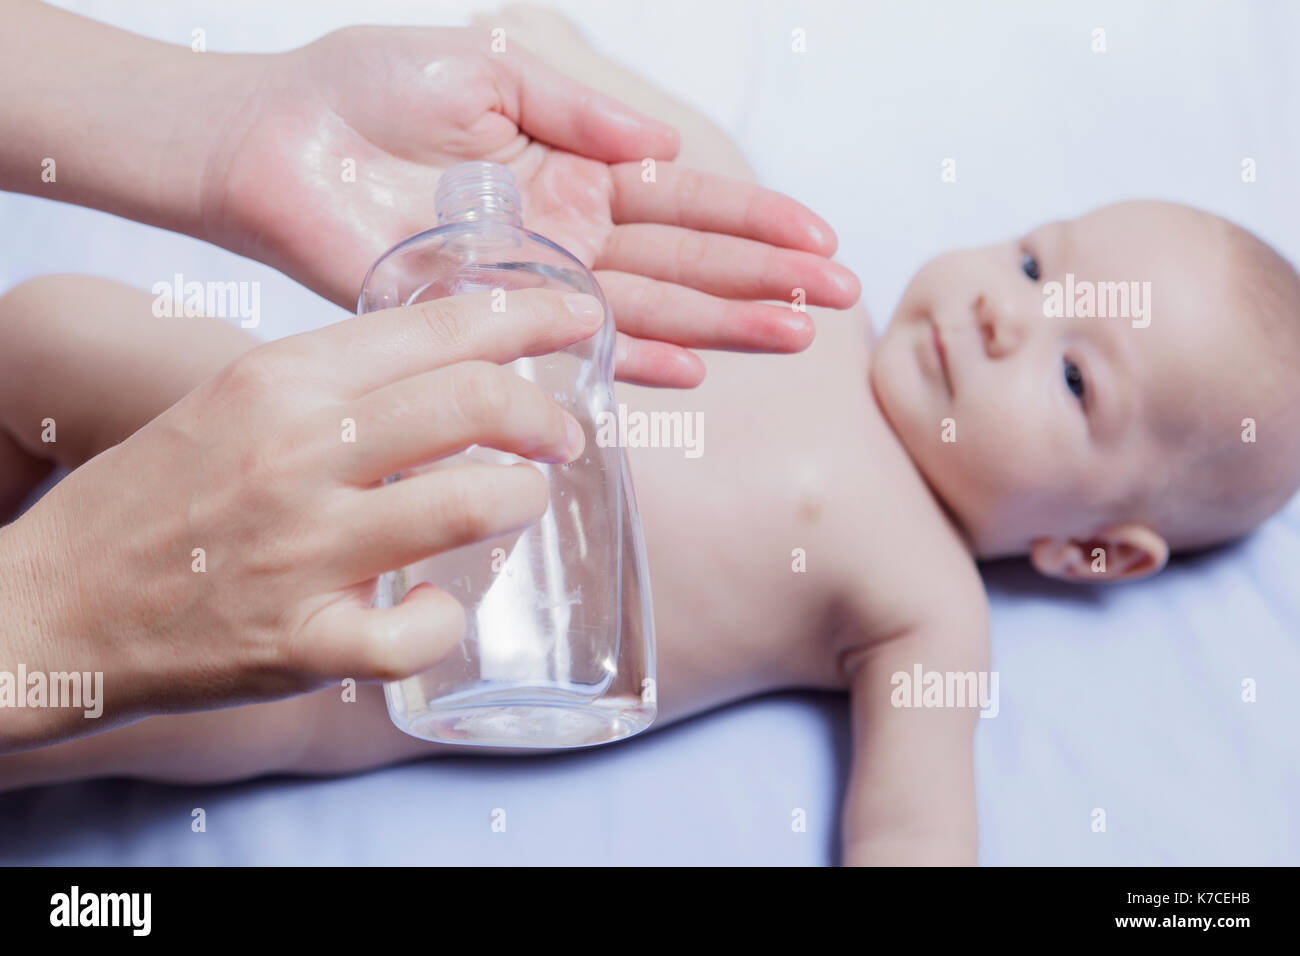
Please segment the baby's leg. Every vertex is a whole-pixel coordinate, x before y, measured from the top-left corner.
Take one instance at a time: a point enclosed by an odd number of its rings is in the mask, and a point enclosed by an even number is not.
[[[259,343],[255,337],[215,318],[157,318],[153,313],[153,295],[110,280],[78,275],[48,275],[19,284],[0,298],[0,427],[27,455],[72,469],[133,433],[231,361]],[[44,440],[42,419],[54,419],[55,441]]]
[[[111,281],[75,275],[50,275],[24,282],[0,296],[0,525],[12,517],[16,507],[57,464],[71,469],[131,434],[203,380],[258,341],[218,320],[158,319],[152,313],[153,296]]]
[[[356,687],[355,700],[346,699],[341,687],[280,701],[191,714],[158,716],[109,732],[48,747],[0,756],[0,791],[72,780],[119,776],[178,783],[211,783],[233,781],[274,773],[325,774],[363,770],[453,749],[414,739],[397,730],[389,720],[381,688],[375,684]]]

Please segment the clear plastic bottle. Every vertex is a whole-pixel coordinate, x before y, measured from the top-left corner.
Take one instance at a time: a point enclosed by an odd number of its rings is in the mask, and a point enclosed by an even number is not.
[[[605,325],[592,337],[553,354],[517,360],[509,368],[542,387],[583,425],[587,443],[581,458],[564,465],[537,464],[550,482],[550,507],[541,519],[522,531],[466,546],[381,577],[377,605],[394,606],[414,585],[428,580],[457,597],[467,609],[468,628],[460,646],[438,666],[414,677],[385,685],[389,712],[396,726],[415,737],[449,743],[506,747],[555,748],[597,745],[629,736],[647,727],[656,713],[652,603],[640,525],[624,450],[598,446],[595,433],[602,411],[613,415],[613,320],[597,282],[581,262],[549,240],[522,229],[519,198],[511,172],[496,163],[474,162],[457,165],[442,176],[435,197],[439,227],[406,239],[379,259],[366,276],[358,306],[358,314],[462,293],[504,291],[507,311],[510,290],[541,288],[591,293],[605,305]],[[419,469],[460,467],[468,460],[503,463],[523,460],[509,454],[475,446],[463,453]]]

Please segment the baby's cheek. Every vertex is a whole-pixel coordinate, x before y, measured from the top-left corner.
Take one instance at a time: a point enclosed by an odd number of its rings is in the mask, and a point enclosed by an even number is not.
[[[1064,449],[1056,446],[1053,436],[1045,436],[1031,428],[1016,428],[1013,424],[994,421],[990,423],[969,423],[963,434],[960,421],[957,427],[959,433],[954,464],[959,468],[964,480],[976,486],[992,499],[1032,494],[1051,487],[1059,482],[1058,468],[1063,459]]]

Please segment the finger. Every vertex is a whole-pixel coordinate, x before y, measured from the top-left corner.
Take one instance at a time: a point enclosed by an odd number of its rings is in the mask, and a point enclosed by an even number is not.
[[[478,293],[445,297],[364,314],[315,331],[277,341],[268,347],[289,354],[297,354],[326,369],[342,395],[354,397],[422,372],[475,358],[504,365],[518,358],[554,352],[592,334],[605,319],[601,303],[590,295],[529,289],[497,293]]]
[[[323,679],[398,680],[411,676],[436,665],[457,647],[465,633],[467,622],[465,609],[453,596],[429,584],[422,584],[410,590],[400,604],[391,608],[365,608],[352,601],[341,602],[323,610],[313,618],[304,637],[302,653],[310,655],[310,661],[302,669]]]
[[[653,340],[637,338],[618,332],[615,348],[616,378],[627,383],[655,387],[680,388],[694,388],[704,380],[706,370],[703,361],[691,351],[672,344]]]
[[[621,163],[611,168],[611,211],[614,224],[657,223],[745,238],[784,248],[797,249],[829,258],[837,249],[837,237],[827,222],[789,196],[738,180],[694,170],[670,163],[656,164],[654,182],[644,182],[642,162]]]
[[[790,301],[798,288],[804,290],[806,304],[842,309],[852,306],[860,293],[859,281],[849,270],[818,255],[796,250],[780,249],[758,241],[664,225],[643,223],[617,226],[611,232],[593,267],[597,269],[633,273],[699,290],[712,295],[736,299],[772,299]]]
[[[500,366],[481,361],[470,361],[414,376],[368,394],[346,413],[354,420],[356,441],[343,445],[348,455],[341,463],[340,476],[346,482],[370,483],[412,466],[440,459],[476,444],[551,463],[569,462],[581,453],[584,443],[583,427],[537,385]]]
[[[342,527],[368,529],[368,533],[356,535],[355,543],[337,554],[337,575],[352,584],[457,547],[513,532],[539,519],[549,504],[548,481],[537,468],[527,464],[500,466],[472,463],[458,463],[452,466],[432,470],[353,495],[340,519]]]
[[[677,285],[620,272],[602,271],[598,277],[620,331],[639,338],[657,340],[685,347],[742,351],[790,353],[801,351],[811,344],[815,331],[813,320],[805,311],[796,311],[791,307],[715,297]]]
[[[676,156],[680,144],[678,134],[673,128],[634,111],[612,98],[580,84],[544,64],[517,44],[511,44],[508,52],[490,58],[502,78],[501,91],[504,113],[525,133],[548,144],[594,159],[609,162],[640,160],[646,157],[669,160]]]

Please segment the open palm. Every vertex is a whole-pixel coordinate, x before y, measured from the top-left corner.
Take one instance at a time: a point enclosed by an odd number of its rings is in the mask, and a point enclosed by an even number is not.
[[[703,365],[689,348],[714,348],[784,352],[804,349],[814,334],[807,314],[757,300],[789,300],[802,288],[808,304],[847,308],[858,296],[857,278],[828,259],[836,240],[826,223],[792,199],[752,185],[688,170],[670,163],[677,150],[676,132],[552,71],[514,44],[507,53],[492,53],[480,30],[363,27],[344,29],[272,61],[206,177],[213,232],[225,246],[269,263],[340,305],[352,308],[369,265],[397,241],[436,224],[433,199],[438,179],[449,167],[468,160],[491,160],[512,168],[522,198],[524,225],[568,249],[596,272],[619,326],[619,378],[657,385],[692,386],[703,378]]]

